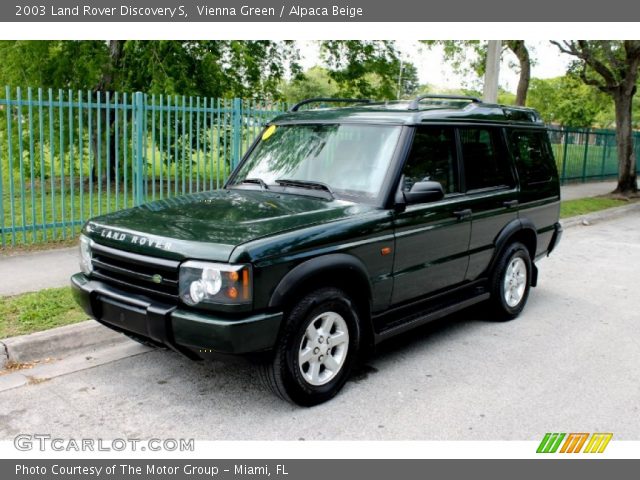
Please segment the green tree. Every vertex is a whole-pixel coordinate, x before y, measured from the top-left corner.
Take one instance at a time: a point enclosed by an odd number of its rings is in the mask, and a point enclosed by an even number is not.
[[[619,167],[618,176],[618,185],[615,192],[627,196],[637,192],[636,158],[633,149],[632,113],[633,99],[636,92],[640,65],[640,40],[610,41],[593,41],[580,40],[576,41],[551,41],[560,51],[573,56],[575,60],[570,66],[570,72],[577,74],[584,83],[592,86],[611,97],[615,105],[616,135]]]
[[[319,66],[315,66],[302,74],[294,78],[287,82],[283,82],[282,93],[285,100],[289,103],[295,103],[308,98],[321,97],[333,97],[338,95],[338,86],[331,78],[328,71],[324,68]]]
[[[288,41],[138,41],[111,40],[107,41],[0,41],[0,84],[79,90],[91,90],[95,92],[122,91],[139,91],[169,95],[193,95],[215,97],[239,97],[272,100],[281,98],[280,83],[287,73],[299,74],[299,55],[294,42]],[[115,176],[115,134],[114,129],[115,111],[101,110],[104,132],[110,132],[110,172]],[[97,153],[97,131],[94,130],[91,142],[95,157]]]
[[[0,41],[0,83],[26,87],[85,89],[103,92],[121,90],[168,94],[275,99],[280,97],[280,82],[288,72],[299,73],[299,53],[293,41],[138,41],[111,40],[106,41]]]
[[[321,46],[321,55],[328,68],[330,77],[338,84],[338,95],[343,96],[362,98],[395,99],[398,93],[398,82],[400,71],[400,58],[394,42],[390,41],[353,41],[322,41]],[[404,68],[409,68],[407,62]]]
[[[107,43],[100,41],[0,41],[0,85],[62,89],[92,89],[102,76],[104,66],[108,59]]]
[[[122,71],[118,79],[120,89],[137,90],[153,93],[218,97],[237,97],[261,99],[278,99],[281,95],[279,88],[281,81],[289,70],[295,74],[299,73],[299,55],[294,42],[258,41],[168,41],[124,41],[120,62]]]
[[[453,40],[430,40],[421,42],[429,47],[439,45],[443,48],[445,60],[450,63],[454,71],[462,73],[474,73],[481,78],[485,72],[487,52],[487,41],[467,40],[463,41]],[[525,105],[530,81],[532,61],[524,40],[502,40],[503,52],[508,49],[515,55],[518,60],[517,68],[519,72],[519,79],[514,104],[521,106]]]
[[[548,79],[532,79],[527,105],[538,110],[545,122],[572,127],[590,127],[597,123],[601,112],[606,111],[609,102],[606,96],[593,87],[586,85],[578,78],[572,75]]]

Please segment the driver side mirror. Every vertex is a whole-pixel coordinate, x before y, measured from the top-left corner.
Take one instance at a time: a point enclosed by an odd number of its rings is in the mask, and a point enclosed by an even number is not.
[[[413,184],[409,192],[402,192],[405,200],[406,204],[416,204],[432,202],[444,198],[444,191],[442,186],[439,182],[433,181],[421,181]]]

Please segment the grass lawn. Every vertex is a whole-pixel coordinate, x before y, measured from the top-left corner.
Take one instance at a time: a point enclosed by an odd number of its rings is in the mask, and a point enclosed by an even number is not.
[[[566,218],[581,215],[610,208],[617,207],[629,204],[631,200],[629,201],[604,197],[594,197],[592,198],[587,198],[564,201],[561,202],[560,218]]]
[[[72,297],[70,287],[64,287],[42,290],[37,292],[8,297],[0,297],[0,339],[44,330],[83,321],[88,319],[87,315],[78,307]]]

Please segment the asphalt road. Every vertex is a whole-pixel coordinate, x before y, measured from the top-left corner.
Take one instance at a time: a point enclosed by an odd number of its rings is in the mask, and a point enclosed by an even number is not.
[[[256,372],[248,364],[194,364],[169,351],[149,352],[0,393],[0,438],[11,439],[18,433],[45,433],[66,437],[181,437],[208,440],[345,440],[408,439],[431,440],[539,440],[545,432],[613,432],[617,440],[640,440],[640,316],[638,312],[638,270],[640,266],[640,214],[567,231],[557,252],[540,263],[540,285],[532,293],[526,310],[517,320],[503,324],[487,321],[481,309],[469,310],[390,342],[348,383],[340,395],[329,403],[307,410],[279,401],[259,384]]]

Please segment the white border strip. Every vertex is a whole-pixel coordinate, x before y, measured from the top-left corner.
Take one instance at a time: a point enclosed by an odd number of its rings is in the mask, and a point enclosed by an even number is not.
[[[67,452],[41,451],[21,452],[15,449],[12,441],[0,441],[0,458],[25,460],[42,458],[61,459],[98,459],[102,458],[129,459],[294,459],[320,458],[341,459],[521,459],[533,458],[632,459],[640,459],[640,441],[616,441],[615,435],[603,454],[536,454],[539,442],[525,441],[334,441],[330,442],[308,441],[195,441],[195,452],[134,452],[130,451],[116,452]]]
[[[487,35],[528,40],[548,39],[552,37],[571,39],[587,37],[593,40],[638,38],[640,22],[577,22],[573,23],[551,22],[419,22],[392,23],[362,22],[293,23],[289,22],[275,23],[212,22],[138,23],[115,22],[77,23],[68,22],[52,23],[15,23],[5,22],[0,24],[0,39],[62,40],[71,39],[99,40],[121,38],[136,40],[145,39],[180,39],[187,40],[210,39],[244,39],[248,40],[265,39],[277,40],[294,39],[298,40],[349,39],[357,40],[370,39],[408,40],[423,39],[486,39]]]

